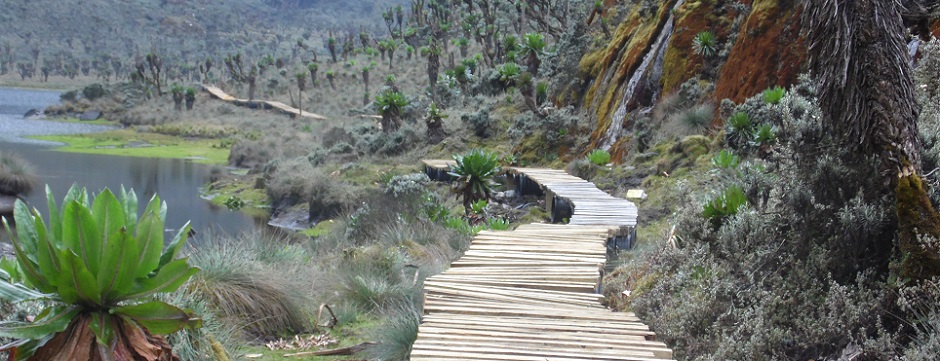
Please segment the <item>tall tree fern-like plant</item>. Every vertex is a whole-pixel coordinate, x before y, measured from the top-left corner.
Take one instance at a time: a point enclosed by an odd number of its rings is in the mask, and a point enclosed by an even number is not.
[[[916,102],[913,79],[905,39],[906,32],[902,19],[902,5],[897,1],[870,0],[839,1],[835,0],[803,0],[805,21],[809,29],[809,66],[818,81],[819,100],[824,118],[842,144],[861,153],[879,156],[882,160],[882,182],[891,186],[885,187],[884,192],[896,196],[899,235],[895,244],[880,244],[881,249],[897,248],[900,260],[894,263],[893,275],[901,282],[928,279],[940,275],[940,246],[929,240],[940,238],[940,215],[932,206],[920,174],[922,145],[917,125],[920,108]]]
[[[18,340],[0,348],[12,352],[11,360],[176,360],[171,348],[161,336],[189,327],[201,327],[201,321],[185,311],[153,298],[155,294],[175,291],[199,270],[188,265],[187,259],[177,259],[176,254],[186,241],[190,227],[188,222],[165,247],[164,224],[167,206],[155,195],[138,219],[136,194],[122,190],[118,198],[106,189],[92,199],[84,189],[73,186],[65,197],[61,208],[57,207],[52,194],[47,188],[49,215],[48,222],[35,210],[29,210],[25,203],[18,200],[14,212],[16,234],[13,238],[17,264],[16,270],[0,270],[0,298],[13,303],[43,299],[48,306],[30,323],[0,323],[0,336]],[[8,221],[3,219],[7,232],[12,234]]]
[[[490,199],[494,184],[493,178],[500,172],[499,157],[495,154],[479,149],[474,149],[463,155],[454,155],[455,165],[451,166],[450,175],[454,177],[453,190],[458,198],[462,198],[463,204],[468,214],[474,202]]]

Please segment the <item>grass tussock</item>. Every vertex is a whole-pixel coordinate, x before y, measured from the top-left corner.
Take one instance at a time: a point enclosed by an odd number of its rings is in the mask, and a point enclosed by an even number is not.
[[[309,275],[304,274],[304,265],[310,259],[303,248],[286,242],[283,238],[257,233],[234,237],[215,236],[192,250],[191,262],[202,270],[189,284],[188,289],[195,298],[206,303],[209,310],[215,313],[221,321],[238,328],[248,335],[261,338],[304,332],[310,328],[307,311],[312,304],[309,295],[302,292],[306,287],[302,280]]]
[[[16,154],[14,153],[4,152],[0,154],[0,194],[5,195],[24,195],[29,193],[39,184],[39,178],[36,174],[31,164]]]

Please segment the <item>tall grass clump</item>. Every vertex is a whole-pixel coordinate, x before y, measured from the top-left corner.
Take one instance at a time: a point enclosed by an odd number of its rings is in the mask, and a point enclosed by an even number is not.
[[[309,257],[302,248],[285,243],[283,239],[257,232],[236,237],[214,236],[198,247],[191,250],[193,262],[203,270],[198,277],[194,277],[187,287],[190,294],[218,316],[221,321],[242,331],[250,338],[276,336],[303,332],[309,328],[307,311],[311,303],[308,295],[300,291],[306,288],[301,277],[313,277],[304,273]]]
[[[31,164],[17,155],[9,152],[0,152],[0,195],[25,195],[31,192],[40,181],[34,170]]]
[[[368,312],[380,312],[389,306],[402,301],[420,291],[409,282],[405,282],[405,272],[406,259],[393,248],[387,249],[380,247],[374,247],[368,248],[358,247],[346,250],[341,263],[337,265],[333,272],[338,276],[337,290],[340,299],[351,302],[359,308]]]
[[[370,359],[394,361],[401,361],[408,360],[412,346],[416,341],[422,313],[416,302],[398,303],[382,325],[370,334],[370,339],[376,340],[378,344],[367,349],[366,354]]]

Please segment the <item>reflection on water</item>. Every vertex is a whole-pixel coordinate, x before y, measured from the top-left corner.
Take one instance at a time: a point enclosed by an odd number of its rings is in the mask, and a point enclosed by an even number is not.
[[[141,210],[154,193],[158,194],[168,205],[166,229],[175,231],[189,220],[198,234],[211,232],[234,234],[255,229],[260,224],[246,215],[216,206],[199,197],[198,189],[209,179],[211,167],[186,160],[144,158],[57,152],[44,145],[4,138],[0,135],[0,152],[15,152],[33,165],[43,184],[48,184],[59,202],[71,185],[75,183],[87,188],[89,192],[97,192],[107,187],[117,192],[121,186],[134,189],[138,197]],[[0,133],[9,135],[13,128],[24,134],[48,134],[50,126],[47,122],[23,120],[22,115],[31,108],[41,108],[59,100],[56,92],[54,97],[42,92],[0,88],[0,115]],[[29,204],[47,215],[46,198],[42,186],[25,198]],[[62,123],[53,123],[56,132],[62,132]]]

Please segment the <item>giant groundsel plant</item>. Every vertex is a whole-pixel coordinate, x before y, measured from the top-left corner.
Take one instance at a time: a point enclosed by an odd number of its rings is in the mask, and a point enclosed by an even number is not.
[[[186,241],[190,227],[188,222],[168,243],[164,244],[164,223],[167,207],[155,194],[138,219],[138,202],[134,192],[122,189],[118,197],[106,188],[92,199],[84,189],[72,186],[59,209],[47,186],[49,216],[48,225],[36,209],[31,210],[21,201],[16,202],[14,213],[16,235],[12,238],[16,256],[16,269],[0,270],[0,299],[10,302],[41,301],[47,306],[30,322],[0,323],[0,337],[15,338],[14,342],[0,348],[12,352],[11,360],[174,360],[171,349],[161,336],[189,327],[201,327],[201,321],[185,311],[153,298],[155,294],[175,291],[199,270],[188,265],[187,259],[177,259],[176,254]],[[12,235],[8,221],[3,219],[6,230]]]

